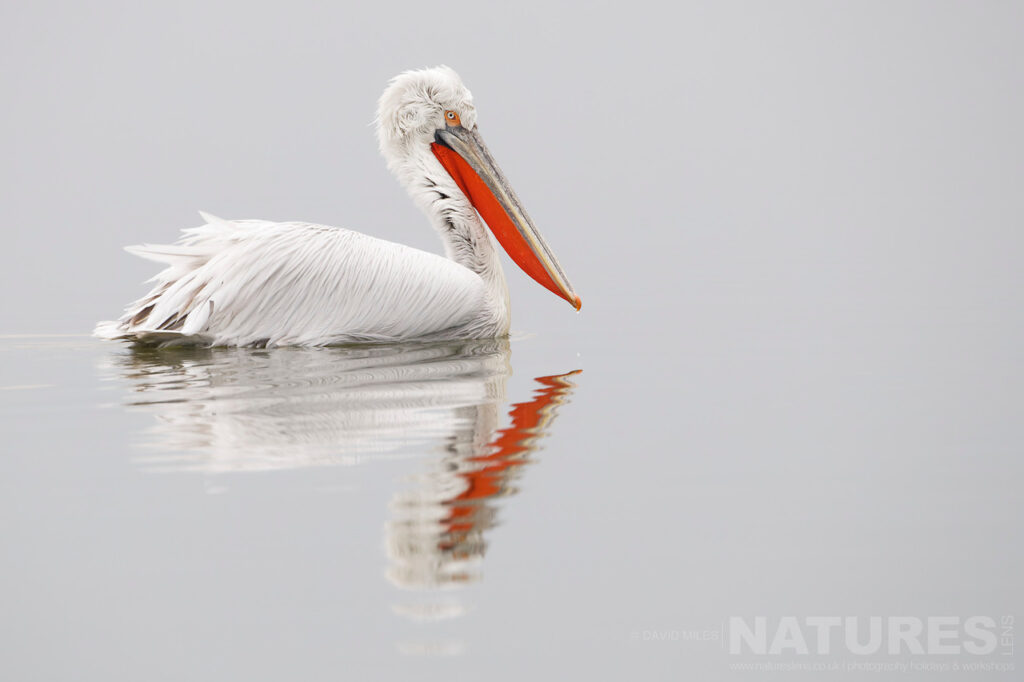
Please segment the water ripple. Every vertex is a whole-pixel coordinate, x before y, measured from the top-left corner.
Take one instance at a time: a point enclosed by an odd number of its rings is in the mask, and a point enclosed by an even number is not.
[[[152,414],[157,422],[143,433],[140,445],[160,453],[141,457],[141,464],[151,471],[192,470],[210,473],[263,470],[351,463],[369,458],[414,451],[472,427],[481,411],[495,412],[504,398],[510,369],[508,340],[486,340],[451,343],[257,351],[242,349],[171,349],[133,348],[115,357],[108,367],[127,384],[126,408]]]

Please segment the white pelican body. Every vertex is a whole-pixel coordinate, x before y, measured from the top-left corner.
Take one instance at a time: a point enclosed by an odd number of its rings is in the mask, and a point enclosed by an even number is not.
[[[129,306],[119,321],[99,323],[97,336],[155,342],[245,346],[310,345],[426,339],[489,338],[506,336],[510,325],[508,290],[496,250],[480,214],[513,259],[533,278],[580,309],[581,302],[480,139],[471,95],[451,68],[404,72],[393,80],[380,100],[377,125],[380,147],[388,165],[442,237],[446,258],[348,230],[304,223],[278,223],[256,220],[224,220],[203,214],[206,224],[186,231],[178,244],[129,247],[131,253],[166,264],[151,292]]]

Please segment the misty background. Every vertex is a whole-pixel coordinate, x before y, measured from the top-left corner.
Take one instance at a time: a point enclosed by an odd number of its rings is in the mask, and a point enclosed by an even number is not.
[[[405,69],[447,63],[459,72],[476,97],[484,136],[585,301],[581,316],[510,268],[515,329],[547,330],[581,340],[608,335],[672,336],[692,330],[687,317],[733,317],[730,306],[757,301],[765,314],[831,315],[837,305],[857,305],[862,324],[921,315],[931,306],[956,306],[1006,334],[1020,334],[1022,109],[1021,7],[1014,3],[710,3],[650,4],[522,2],[510,6],[434,7],[419,3],[291,3],[177,3],[173,5],[42,3],[3,3],[0,72],[6,105],[0,111],[5,248],[0,252],[5,333],[73,333],[117,315],[156,267],[120,251],[127,244],[171,241],[204,210],[223,217],[310,221],[346,227],[437,252],[440,242],[383,165],[372,134],[376,100],[389,78]]]

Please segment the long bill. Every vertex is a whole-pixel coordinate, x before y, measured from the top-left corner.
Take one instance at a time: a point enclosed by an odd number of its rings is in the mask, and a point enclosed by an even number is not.
[[[506,252],[520,268],[541,285],[568,301],[578,310],[582,307],[582,300],[574,291],[551,249],[542,238],[476,130],[468,130],[460,124],[436,131],[432,151],[484,220]]]

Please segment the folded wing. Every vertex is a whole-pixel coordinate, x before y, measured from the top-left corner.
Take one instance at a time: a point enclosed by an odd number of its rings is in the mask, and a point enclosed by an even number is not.
[[[186,230],[178,244],[129,247],[127,251],[167,266],[150,281],[156,283],[152,291],[129,306],[119,321],[99,323],[95,334],[109,338],[128,338],[159,343],[194,343],[220,345],[307,345],[445,337],[448,331],[465,330],[484,306],[485,287],[480,277],[465,267],[439,256],[344,229],[301,223],[277,223],[255,220],[227,221],[203,214],[206,225]]]

